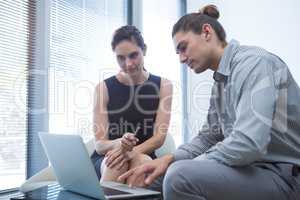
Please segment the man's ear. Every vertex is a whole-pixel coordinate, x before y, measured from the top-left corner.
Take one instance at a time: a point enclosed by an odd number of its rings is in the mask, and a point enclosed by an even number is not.
[[[147,55],[146,54],[147,49],[147,45],[145,43],[144,45],[143,56]]]
[[[207,41],[211,39],[212,31],[213,29],[211,25],[207,23],[206,23],[202,25],[202,28],[201,33],[203,33],[206,40]]]

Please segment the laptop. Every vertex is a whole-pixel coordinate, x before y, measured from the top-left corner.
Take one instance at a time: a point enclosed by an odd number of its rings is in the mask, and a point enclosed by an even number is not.
[[[49,160],[52,166],[57,179],[60,186],[66,190],[74,192],[91,197],[99,199],[114,199],[133,198],[151,196],[159,196],[160,192],[150,190],[136,187],[129,187],[128,185],[115,182],[102,182],[101,185],[98,179],[93,165],[91,161],[82,139],[79,135],[66,135],[47,133],[40,133],[39,136],[44,149]]]

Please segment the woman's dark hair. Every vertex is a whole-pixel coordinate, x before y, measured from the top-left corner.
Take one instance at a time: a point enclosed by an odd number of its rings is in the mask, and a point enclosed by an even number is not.
[[[130,25],[126,25],[121,27],[114,32],[111,44],[112,50],[115,50],[115,47],[121,42],[125,40],[132,41],[136,43],[142,50],[144,50],[146,49],[146,45],[140,31],[134,26]]]
[[[193,13],[187,14],[180,18],[173,27],[172,34],[172,38],[177,32],[181,31],[185,32],[192,31],[195,33],[199,34],[201,33],[203,24],[210,24],[215,31],[219,40],[222,42],[226,42],[226,34],[224,29],[220,23],[219,24],[218,19],[220,15],[218,9],[215,5],[208,5],[204,7],[197,13]]]

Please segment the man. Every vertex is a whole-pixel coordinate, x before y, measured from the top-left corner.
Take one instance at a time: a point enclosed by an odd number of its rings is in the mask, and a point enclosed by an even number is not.
[[[285,63],[278,57],[258,47],[243,46],[234,40],[227,43],[224,29],[218,21],[219,13],[215,6],[210,5],[203,8],[201,12],[184,15],[174,26],[172,34],[174,43],[181,62],[186,64],[197,73],[210,69],[214,71],[214,84],[210,101],[210,106],[207,118],[207,123],[200,132],[190,143],[180,146],[175,152],[131,170],[120,177],[121,181],[129,177],[132,181],[128,183],[135,186],[135,180],[142,175],[146,174],[147,178],[142,186],[148,186],[157,178],[164,175],[163,186],[163,195],[166,200],[176,199],[211,200],[223,199],[228,200],[268,200],[295,200],[299,198],[300,192],[300,177],[299,173],[300,159],[300,90],[289,71]]]

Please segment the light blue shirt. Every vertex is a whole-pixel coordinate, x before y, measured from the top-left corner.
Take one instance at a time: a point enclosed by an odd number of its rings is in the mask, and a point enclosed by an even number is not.
[[[296,164],[300,166],[300,90],[297,84],[294,80],[286,64],[277,56],[257,47],[239,45],[238,41],[232,40],[225,49],[217,70],[214,74],[215,81],[212,91],[207,119],[207,122],[197,136],[190,142],[179,147],[174,153],[175,160],[187,159],[214,160],[218,161],[230,166],[239,166],[248,165],[254,162],[286,162]]]

